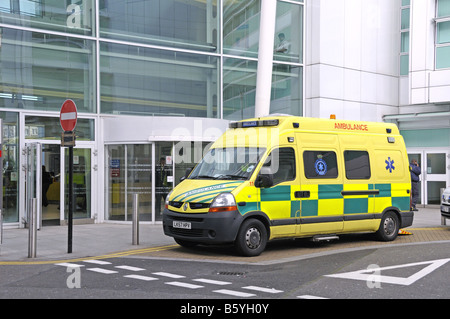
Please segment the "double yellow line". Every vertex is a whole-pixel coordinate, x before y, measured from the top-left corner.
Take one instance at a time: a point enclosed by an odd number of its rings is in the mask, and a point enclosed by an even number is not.
[[[73,259],[61,260],[34,261],[10,261],[0,262],[0,266],[5,265],[32,265],[53,264],[75,262],[90,260],[94,260],[114,258],[147,253],[169,250],[179,246],[175,244],[171,245],[147,248],[131,250],[103,255],[92,257],[85,257]]]

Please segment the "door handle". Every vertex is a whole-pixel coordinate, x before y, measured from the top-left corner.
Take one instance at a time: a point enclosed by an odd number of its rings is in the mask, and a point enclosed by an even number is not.
[[[294,194],[295,198],[309,198],[310,196],[310,191],[296,191]]]

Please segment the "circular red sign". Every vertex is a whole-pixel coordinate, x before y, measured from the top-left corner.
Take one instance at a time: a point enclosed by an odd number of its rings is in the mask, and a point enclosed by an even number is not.
[[[61,108],[60,115],[60,122],[61,126],[64,131],[73,131],[77,123],[77,109],[75,104],[73,100],[67,99],[63,104]]]

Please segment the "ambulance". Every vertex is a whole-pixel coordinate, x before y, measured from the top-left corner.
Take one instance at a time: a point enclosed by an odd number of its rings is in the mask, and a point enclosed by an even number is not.
[[[414,214],[410,209],[410,174],[405,143],[395,124],[286,116],[271,116],[230,123],[229,128],[211,147],[204,157],[186,177],[172,191],[167,197],[163,214],[163,226],[165,234],[174,238],[177,243],[186,247],[202,244],[234,244],[238,252],[245,256],[257,256],[263,252],[268,241],[276,239],[310,237],[316,241],[337,238],[339,234],[362,232],[373,232],[381,241],[393,241],[397,236],[400,228],[411,226]]]

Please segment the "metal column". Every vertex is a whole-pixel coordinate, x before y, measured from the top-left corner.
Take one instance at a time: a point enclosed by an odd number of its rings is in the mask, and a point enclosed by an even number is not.
[[[139,207],[139,195],[137,194],[133,194],[133,204],[132,223],[132,244],[135,245],[139,245],[139,211],[138,213]]]
[[[255,117],[265,116],[270,114],[271,89],[272,83],[273,55],[275,32],[277,0],[262,0],[261,5],[260,26],[259,43],[258,60],[255,103]]]

